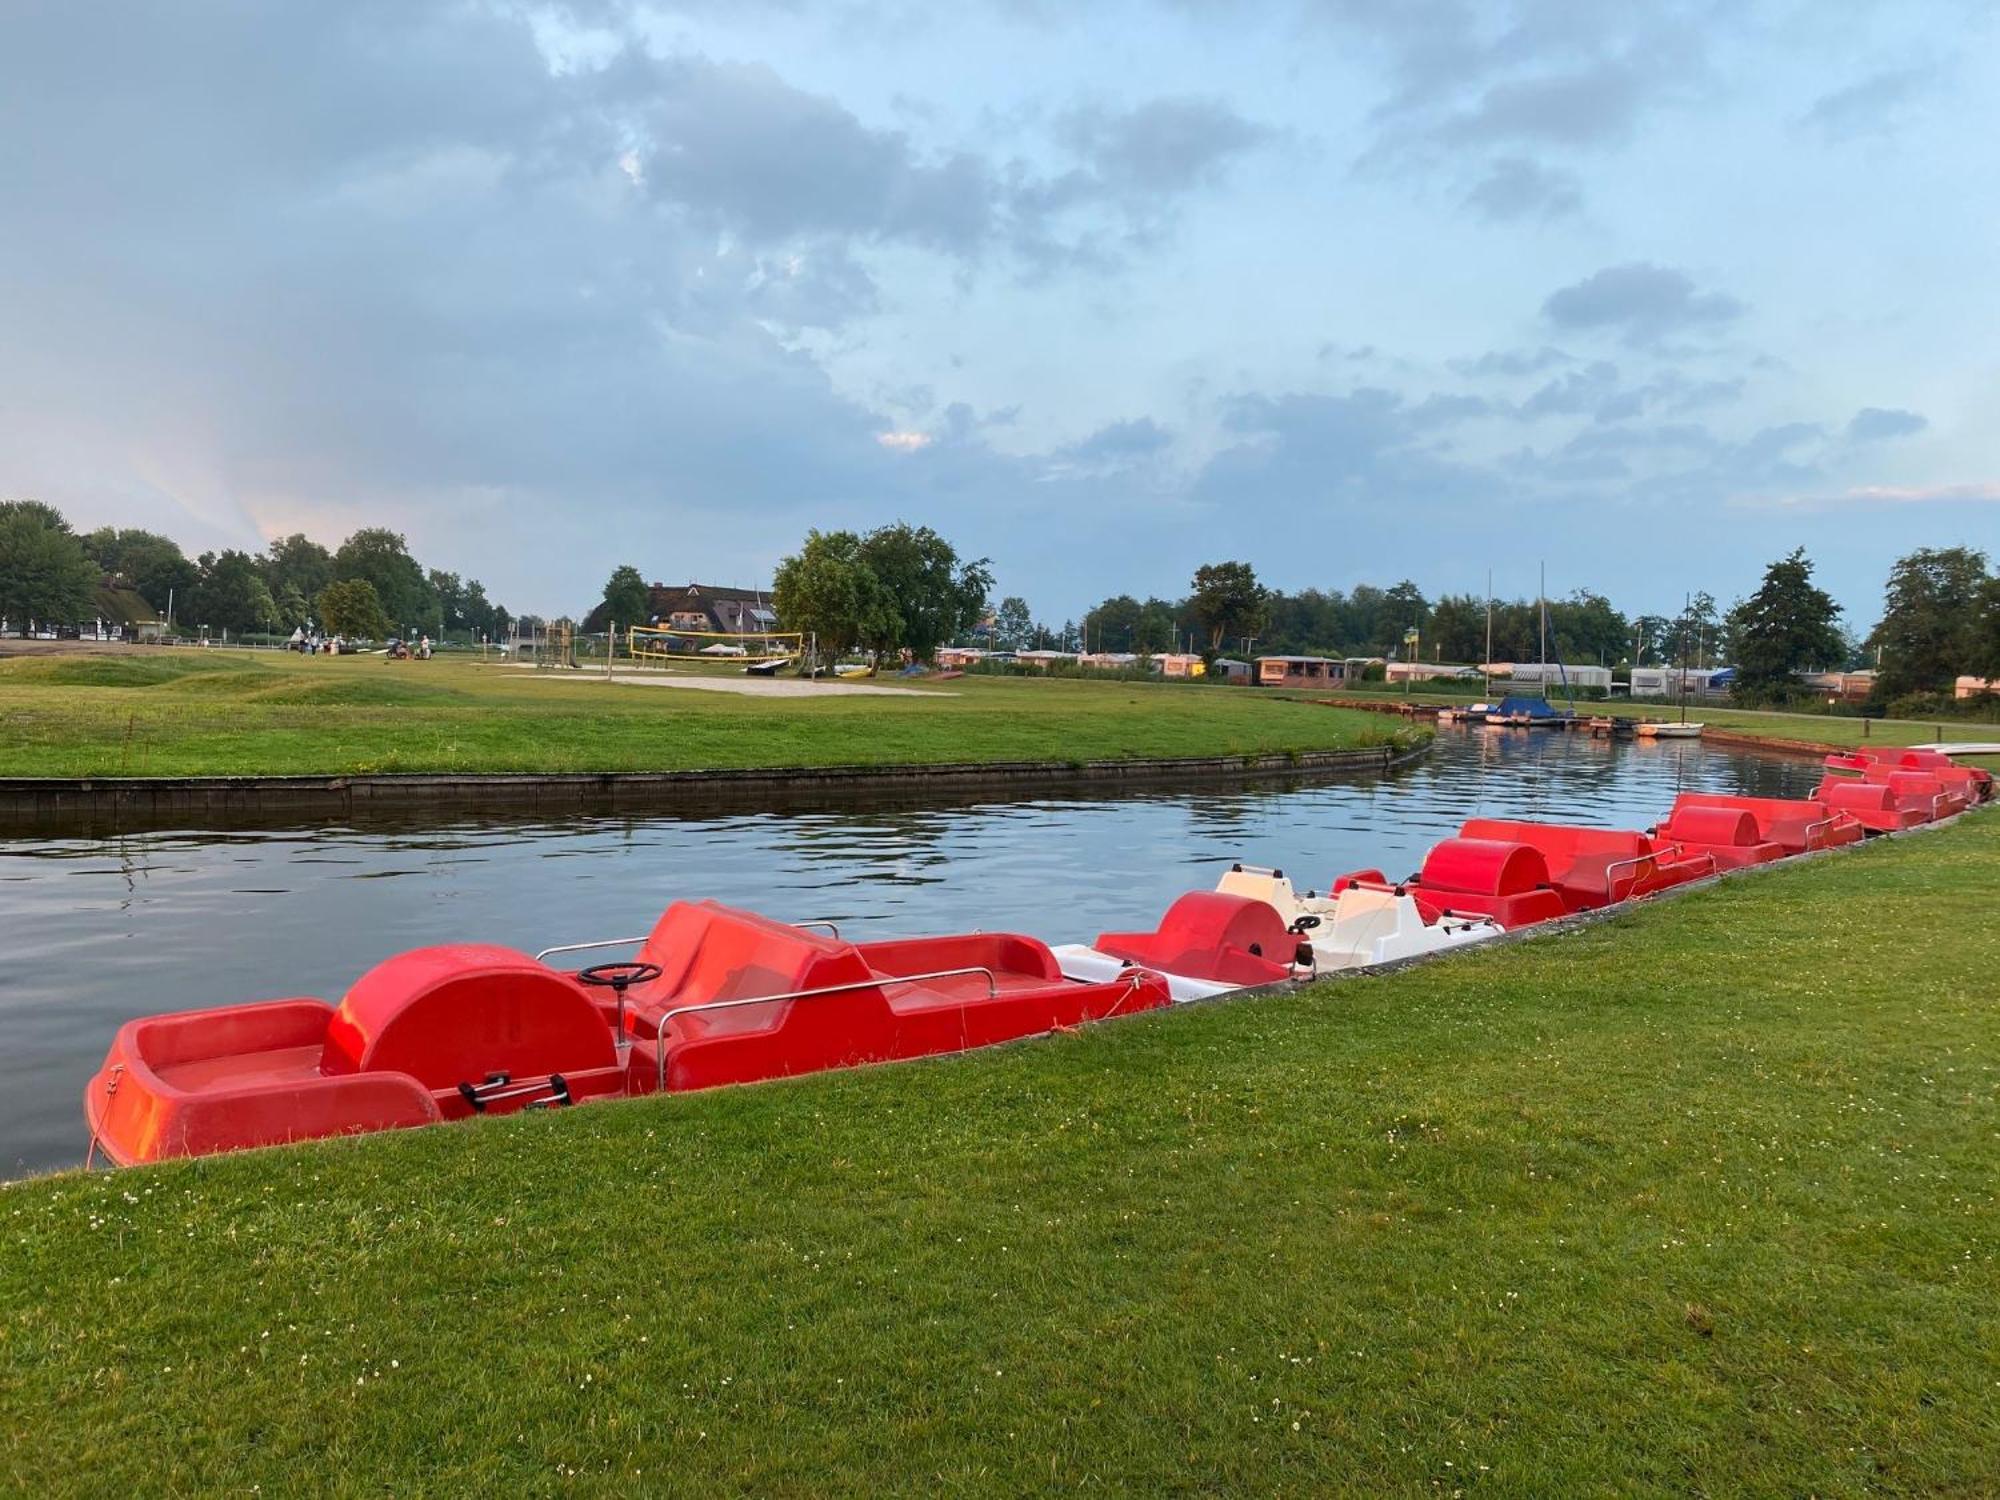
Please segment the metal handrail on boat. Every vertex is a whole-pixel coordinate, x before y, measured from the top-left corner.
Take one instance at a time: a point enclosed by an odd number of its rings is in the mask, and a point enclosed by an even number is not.
[[[543,962],[552,955],[642,944],[648,939],[644,936],[604,940],[572,944],[559,945],[542,950],[533,956],[537,962]]]
[[[658,1092],[665,1092],[668,1024],[677,1016],[815,998],[870,989],[885,989],[890,986],[974,975],[983,976],[987,983],[987,999],[998,999],[998,981],[992,970],[981,965],[903,976],[876,975],[870,979],[805,990],[706,1002],[672,1008],[661,1015],[657,1024],[655,1037]]]
[[[1658,851],[1650,851],[1644,854],[1610,862],[1604,867],[1605,881],[1605,892],[1607,901],[1615,902],[1621,899],[1630,899],[1630,894],[1625,898],[1618,898],[1613,894],[1614,886],[1612,872],[1626,865],[1636,867],[1651,862],[1658,868]],[[1639,883],[1635,875],[1634,890]]]
[[[544,949],[534,955],[536,961],[541,962],[554,955],[641,944],[648,940],[649,934],[636,937],[602,940],[582,943],[559,945]],[[836,940],[840,935],[838,926],[830,919],[804,919],[783,924],[797,928],[824,927]]]
[[[1809,823],[1805,827],[1803,833],[1803,850],[1810,851],[1814,846],[1814,836],[1818,832],[1820,840],[1820,847],[1826,847],[1824,830],[1837,825],[1842,819],[1842,814],[1835,813],[1824,819]]]

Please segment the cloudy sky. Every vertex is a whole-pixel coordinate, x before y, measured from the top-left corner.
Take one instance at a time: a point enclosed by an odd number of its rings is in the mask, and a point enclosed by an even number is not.
[[[622,560],[660,579],[759,582],[807,528],[922,521],[993,560],[1001,587],[1056,621],[1111,591],[1178,593],[1200,561],[1240,556],[1285,588],[1414,577],[1427,589],[1532,593],[1542,558],[1554,593],[1590,583],[1631,611],[1671,609],[1689,589],[1742,594],[1768,559],[1803,541],[1859,625],[1872,623],[1888,558],[1917,544],[2000,546],[2000,34],[1988,3],[1375,0],[967,5],[350,0],[342,4],[12,2],[0,62],[0,493],[54,501],[81,524],[145,524],[200,548],[388,523],[428,562],[477,575],[515,609],[580,611]]]

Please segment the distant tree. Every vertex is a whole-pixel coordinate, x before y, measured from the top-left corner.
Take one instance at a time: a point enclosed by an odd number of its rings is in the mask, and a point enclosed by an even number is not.
[[[1388,638],[1380,643],[1389,650],[1402,651],[1406,632],[1415,629],[1427,636],[1430,611],[1428,602],[1413,581],[1404,579],[1386,591],[1383,598]]]
[[[2000,682],[2000,574],[1988,579],[1981,593],[1975,639],[1974,673],[1992,682]]]
[[[0,616],[25,635],[31,622],[74,625],[94,612],[94,593],[101,571],[87,554],[59,511],[39,501],[0,502]]]
[[[506,638],[517,621],[504,606],[493,605],[490,615],[489,638],[497,640]]]
[[[312,604],[295,586],[288,584],[282,593],[273,599],[280,628],[304,627],[312,618]]]
[[[198,570],[171,538],[141,529],[102,527],[81,538],[85,550],[105,574],[113,575],[140,594],[151,607],[164,615],[171,600],[185,601],[198,580]]]
[[[1135,650],[1134,642],[1142,606],[1131,594],[1119,594],[1106,599],[1087,611],[1081,624],[1082,639],[1092,651]]]
[[[213,629],[239,632],[274,629],[280,621],[279,611],[255,559],[243,551],[225,550],[219,554],[205,553],[198,560],[199,578],[181,615],[192,623]]]
[[[1734,692],[1749,698],[1793,686],[1801,670],[1836,668],[1846,655],[1838,623],[1840,608],[1830,595],[1812,584],[1813,566],[1802,547],[1768,565],[1759,589],[1732,610],[1725,625],[1730,657],[1738,671]]]
[[[437,632],[442,637],[455,630],[464,630],[467,626],[465,615],[465,593],[463,584],[457,574],[434,569],[427,570],[426,579],[431,596],[435,602]]]
[[[1580,588],[1565,600],[1550,602],[1550,658],[1579,662],[1615,663],[1625,659],[1630,643],[1630,630],[1623,615],[1602,595]]]
[[[483,585],[477,579],[468,579],[465,583],[460,597],[459,610],[464,626],[476,636],[492,636],[495,632],[495,606],[488,600]]]
[[[648,622],[650,591],[643,576],[637,568],[628,564],[619,566],[610,576],[603,593],[603,604],[608,622],[627,627]]]
[[[1956,675],[1971,671],[1982,659],[1979,622],[1989,583],[1986,554],[1962,547],[1918,550],[1896,561],[1887,583],[1884,615],[1872,638],[1882,657],[1875,692],[1884,699],[1920,692],[1950,692]]]
[[[1027,602],[1018,596],[1008,596],[1001,601],[995,614],[994,635],[996,644],[1012,649],[1027,649],[1036,629]]]
[[[1180,628],[1177,608],[1173,603],[1150,596],[1141,606],[1134,624],[1132,649],[1137,652],[1150,654],[1173,650],[1179,645]]]
[[[1226,637],[1253,636],[1263,629],[1268,607],[1268,593],[1259,583],[1251,564],[1233,561],[1201,566],[1192,579],[1192,609],[1207,633],[1211,651],[1219,651]]]
[[[1663,616],[1649,614],[1640,616],[1633,621],[1631,659],[1634,666],[1651,666],[1664,664],[1667,659],[1665,652],[1673,633],[1674,622]]]
[[[1483,661],[1485,649],[1485,600],[1473,596],[1441,596],[1432,609],[1429,628],[1429,644],[1435,660],[1461,663]]]
[[[363,578],[351,578],[330,583],[320,594],[317,601],[321,628],[329,634],[354,639],[381,640],[390,637],[393,628],[373,585]]]
[[[1670,664],[1685,663],[1690,666],[1705,666],[1721,648],[1721,623],[1713,596],[1702,590],[1693,594],[1682,612],[1671,620],[1667,635],[1661,646],[1662,660]]]
[[[1055,644],[1047,649],[1074,652],[1081,649],[1081,633],[1076,622],[1072,620],[1066,620],[1060,631],[1056,636]]]
[[[774,576],[773,605],[786,628],[809,636],[821,655],[837,657],[871,638],[879,639],[900,629],[901,621],[881,584],[861,556],[862,541],[853,531],[822,532],[811,530],[797,554],[782,558]]]
[[[382,608],[395,628],[429,625],[435,628],[438,612],[435,598],[424,571],[408,551],[404,536],[383,528],[365,528],[352,534],[332,557],[335,580],[363,580],[370,583]]]
[[[333,553],[299,532],[272,542],[259,560],[264,579],[274,598],[283,599],[288,588],[307,601],[313,600],[335,577]]]
[[[937,649],[977,622],[984,613],[993,579],[987,558],[961,562],[954,548],[931,528],[897,523],[872,530],[859,544],[858,560],[876,579],[889,607],[871,610],[861,641],[879,657],[906,648],[917,661],[929,661]]]

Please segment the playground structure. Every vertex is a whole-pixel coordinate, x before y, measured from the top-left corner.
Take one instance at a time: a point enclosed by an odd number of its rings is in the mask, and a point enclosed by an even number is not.
[[[775,632],[755,634],[692,631],[670,628],[631,626],[625,632],[626,653],[636,662],[664,665],[670,662],[717,662],[751,666],[775,665],[800,659],[805,653],[805,639],[801,632]]]

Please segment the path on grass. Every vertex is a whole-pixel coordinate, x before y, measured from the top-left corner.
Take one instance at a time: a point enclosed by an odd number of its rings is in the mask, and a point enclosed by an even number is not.
[[[794,698],[861,695],[918,698],[956,697],[955,693],[923,691],[910,688],[857,683],[839,680],[743,676],[727,677],[638,670],[615,670],[609,673],[587,667],[566,672],[541,674],[549,680],[567,682],[610,681],[615,683],[682,688],[766,698]],[[514,670],[535,671],[531,664],[522,664]]]

